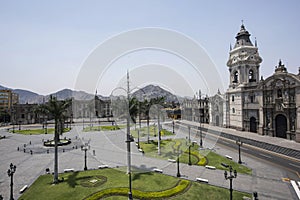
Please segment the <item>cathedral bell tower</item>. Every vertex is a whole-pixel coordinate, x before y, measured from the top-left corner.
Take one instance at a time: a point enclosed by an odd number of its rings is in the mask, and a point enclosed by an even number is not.
[[[257,45],[255,40],[255,47],[251,41],[249,32],[245,28],[243,23],[240,30],[237,34],[235,38],[236,38],[236,42],[233,49],[230,46],[229,59],[226,65],[229,67],[230,77],[230,81],[229,88],[242,87],[248,85],[256,85],[259,81],[259,69],[262,59],[259,55]]]
[[[250,111],[248,106],[251,103],[255,103],[256,99],[255,89],[259,83],[259,69],[262,59],[259,55],[257,46],[257,42],[253,45],[250,39],[250,33],[246,29],[243,23],[242,24],[240,30],[237,34],[235,44],[233,49],[230,45],[229,59],[227,63],[229,70],[230,79],[229,77],[229,87],[226,94],[227,98],[227,107],[228,105],[227,114],[227,126],[238,129],[243,130],[249,130]],[[257,114],[253,114],[256,120],[258,120]],[[257,112],[252,109],[251,112]]]

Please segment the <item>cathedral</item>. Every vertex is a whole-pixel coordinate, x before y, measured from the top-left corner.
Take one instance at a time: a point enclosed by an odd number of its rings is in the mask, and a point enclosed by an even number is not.
[[[260,66],[262,59],[259,54],[256,40],[254,46],[250,39],[250,34],[242,23],[239,33],[237,33],[234,48],[230,47],[229,58],[227,64],[229,71],[229,86],[224,96],[219,93],[210,98],[210,123],[214,125],[226,127],[249,132],[253,132],[262,135],[267,135],[271,137],[279,137],[300,142],[300,67],[298,75],[290,73],[281,60],[275,68],[273,74],[265,79],[260,74]]]

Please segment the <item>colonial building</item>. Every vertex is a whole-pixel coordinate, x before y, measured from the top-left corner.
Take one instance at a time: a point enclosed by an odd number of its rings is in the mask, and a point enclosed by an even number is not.
[[[194,97],[193,99],[189,99],[185,98],[182,103],[181,110],[181,118],[185,120],[198,122],[205,123],[209,123],[209,99],[208,97],[202,98],[198,98]]]
[[[259,100],[261,106],[259,112],[260,116],[259,125],[259,133],[265,135],[284,138],[294,140],[300,143],[300,67],[298,75],[293,74],[289,73],[280,60],[278,66],[276,66],[274,74],[266,79],[267,80],[262,80],[258,87],[258,90],[261,91]]]
[[[72,99],[72,105],[71,109],[72,109],[73,118],[87,118],[91,119],[96,118],[103,118],[107,117],[108,118],[112,116],[111,101],[109,100],[102,100],[96,95],[95,94],[95,98],[90,100],[78,100]]]
[[[226,98],[224,94],[221,94],[219,90],[218,89],[218,93],[215,95],[209,98],[209,124],[211,124],[215,126],[226,127],[227,122],[226,115]]]
[[[233,49],[230,49],[227,65],[229,69],[230,80],[229,87],[226,93],[226,127],[234,128],[240,130],[257,133],[263,135],[268,135],[274,137],[278,137],[295,140],[300,143],[300,71],[298,75],[288,73],[286,68],[281,62],[276,66],[274,74],[264,80],[260,75],[259,71],[262,60],[258,52],[257,44],[253,45],[250,39],[250,35],[242,23],[240,30],[235,37],[236,41]],[[212,120],[217,117],[216,113],[211,113]]]
[[[39,123],[38,116],[37,112],[36,111],[38,107],[38,104],[15,104],[12,110],[12,116],[11,123],[14,124],[30,124]]]

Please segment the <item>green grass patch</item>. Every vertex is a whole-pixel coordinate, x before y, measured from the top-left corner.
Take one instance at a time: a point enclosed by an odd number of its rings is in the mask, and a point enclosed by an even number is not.
[[[67,200],[97,199],[104,196],[115,195],[105,198],[108,199],[127,199],[128,187],[128,176],[126,173],[126,168],[119,168],[119,170],[113,169],[109,169],[93,170],[60,174],[60,178],[65,180],[56,185],[52,185],[53,177],[50,175],[42,175],[23,193],[19,200],[50,200],[54,199]],[[134,199],[164,199],[170,196],[176,199],[224,199],[229,194],[228,189],[221,188],[204,184],[200,184],[162,174],[150,172],[139,172],[134,170],[132,174],[132,189]],[[250,196],[249,194],[233,191],[234,199],[241,199],[242,196]],[[124,196],[114,196],[116,195],[126,195]],[[203,191],[205,191],[205,195],[203,195]]]
[[[153,141],[149,143],[145,142],[140,142],[140,148],[142,148],[146,156],[168,160],[166,159],[177,159],[178,151],[180,151],[180,155],[179,159],[181,163],[189,164],[189,152],[187,140],[183,139],[177,139],[173,140],[169,139],[167,140],[161,140],[161,153],[162,154],[158,155],[157,145],[158,147],[157,141]],[[240,173],[252,175],[252,171],[251,169],[243,165],[238,164],[238,163],[228,159],[227,158],[209,150],[199,150],[199,145],[193,144],[191,147],[191,163],[194,165],[204,166],[207,165],[213,166],[221,170],[227,170],[229,169],[221,165],[221,162],[225,164],[230,165]]]
[[[206,150],[200,150],[200,153],[204,154],[208,154],[206,156],[208,160],[209,165],[214,166],[218,169],[223,170],[229,170],[229,169],[221,165],[221,163],[228,164],[226,165],[231,165],[233,169],[237,170],[238,173],[248,174],[251,175],[253,170],[232,160],[230,160],[223,156],[221,156],[218,154],[214,152]]]
[[[16,133],[26,135],[36,135],[45,134],[45,129],[26,129],[22,130],[14,130],[14,133]],[[54,134],[55,129],[53,128],[48,128],[47,130],[47,134]],[[68,132],[72,129],[68,128],[64,128],[63,132],[66,133],[64,132]],[[11,134],[13,131],[11,130],[10,130]]]
[[[83,130],[84,132],[99,131],[110,131],[117,130],[125,128],[125,125],[116,125],[112,126],[89,126],[84,128]]]
[[[177,159],[178,155],[178,150],[180,151],[180,155],[179,159],[181,163],[185,163],[187,164],[189,162],[188,145],[185,139],[180,139],[174,140],[168,139],[166,140],[161,140],[160,144],[161,148],[161,153],[162,154],[158,155],[158,148],[157,150],[158,142],[156,141],[151,141],[150,143],[144,142],[140,142],[140,146],[144,151],[146,156],[148,156],[163,159]],[[191,163],[194,165],[202,165],[202,166],[206,164],[206,159],[203,155],[199,154],[197,145],[192,145],[191,148]]]
[[[229,199],[230,194],[228,189],[217,187],[202,183],[192,182],[190,189],[185,193],[184,194],[173,197],[172,199],[179,200],[189,200],[193,199],[202,200],[220,200]],[[252,198],[252,195],[251,195],[247,193],[237,191],[233,191],[233,199],[238,199],[240,200],[244,198],[242,197],[247,197]]]
[[[142,128],[138,128],[135,130],[136,129],[132,130],[131,131],[131,135],[136,138],[138,137],[138,130],[139,132],[139,136],[142,137],[147,137],[148,135],[148,127],[140,127]],[[157,126],[152,125],[150,126],[149,127],[149,136],[152,137],[156,136],[158,135],[158,131]],[[162,128],[161,133],[162,138],[163,136],[174,135],[172,132],[165,129],[163,129]]]

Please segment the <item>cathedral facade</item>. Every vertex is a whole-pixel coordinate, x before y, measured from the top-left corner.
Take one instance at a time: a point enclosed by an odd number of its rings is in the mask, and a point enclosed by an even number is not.
[[[287,73],[289,72],[280,60],[275,69],[273,75],[265,79],[260,75],[260,66],[262,59],[259,54],[257,44],[253,45],[250,39],[250,34],[242,23],[239,33],[237,33],[234,47],[230,48],[229,57],[227,64],[229,71],[229,86],[226,92],[225,97],[225,113],[223,119],[225,127],[233,128],[239,130],[257,133],[263,135],[268,135],[272,137],[278,137],[293,140],[300,142],[300,68],[298,74]],[[211,119],[215,118],[216,113],[212,112]],[[218,121],[213,123],[220,124]]]

